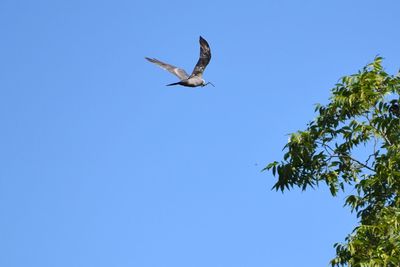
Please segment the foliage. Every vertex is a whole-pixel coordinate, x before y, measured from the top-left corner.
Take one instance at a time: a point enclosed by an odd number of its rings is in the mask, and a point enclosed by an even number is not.
[[[344,206],[349,206],[359,219],[359,225],[346,238],[343,244],[335,244],[337,255],[331,262],[331,266],[400,266],[400,111],[399,107],[400,83],[400,72],[396,75],[389,75],[382,68],[382,58],[378,57],[356,74],[343,77],[333,89],[329,104],[317,106],[315,110],[318,114],[315,120],[309,123],[306,130],[291,134],[288,143],[284,146],[285,153],[282,161],[270,163],[264,170],[270,170],[278,179],[273,188],[282,191],[299,186],[302,190],[319,186],[321,182],[328,186],[332,195],[335,196],[339,190],[351,189],[352,195],[347,196]]]

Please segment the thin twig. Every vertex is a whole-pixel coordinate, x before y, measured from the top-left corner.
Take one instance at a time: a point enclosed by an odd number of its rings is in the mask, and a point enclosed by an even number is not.
[[[363,163],[347,154],[337,155],[337,152],[327,144],[326,143],[316,142],[321,145],[322,145],[327,153],[329,154],[330,158],[334,158],[334,157],[338,158],[345,157],[367,169],[371,171],[375,172],[375,170],[369,166]],[[334,154],[332,155],[326,148],[330,149]]]

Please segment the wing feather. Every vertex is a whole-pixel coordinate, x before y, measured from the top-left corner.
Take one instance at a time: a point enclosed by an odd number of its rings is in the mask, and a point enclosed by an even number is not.
[[[198,61],[191,75],[191,77],[196,76],[201,76],[204,71],[206,67],[209,63],[211,59],[211,51],[208,43],[205,39],[200,36],[199,40],[200,46],[200,56]]]
[[[145,57],[147,60],[157,65],[175,75],[180,79],[183,80],[188,79],[189,75],[182,69],[172,65],[165,63],[154,58],[151,58]]]

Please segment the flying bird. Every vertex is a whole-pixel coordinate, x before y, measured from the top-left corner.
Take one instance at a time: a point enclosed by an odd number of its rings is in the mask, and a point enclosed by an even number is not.
[[[182,69],[172,65],[165,63],[154,58],[145,57],[147,60],[157,65],[173,74],[181,80],[178,82],[169,84],[166,86],[179,85],[190,87],[196,87],[201,86],[203,87],[209,84],[214,85],[210,82],[206,83],[203,77],[203,73],[206,67],[209,63],[211,58],[211,51],[209,45],[205,39],[200,36],[199,40],[200,46],[200,56],[196,65],[195,66],[193,71],[191,75],[189,75]]]

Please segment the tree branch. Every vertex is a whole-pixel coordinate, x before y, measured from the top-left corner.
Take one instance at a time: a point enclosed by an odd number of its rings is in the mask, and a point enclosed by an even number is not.
[[[329,154],[330,158],[334,158],[334,157],[338,158],[345,157],[354,162],[355,162],[361,166],[371,171],[375,172],[375,170],[369,166],[367,164],[363,163],[347,154],[338,155],[336,151],[327,144],[322,142],[315,142],[318,144],[322,146],[328,154]],[[328,149],[334,153],[332,155],[328,150]]]

